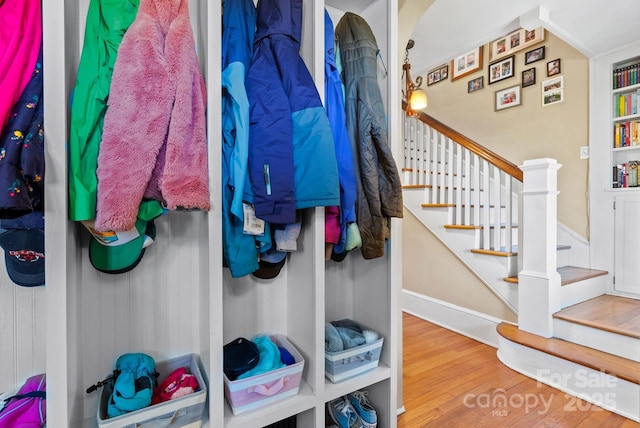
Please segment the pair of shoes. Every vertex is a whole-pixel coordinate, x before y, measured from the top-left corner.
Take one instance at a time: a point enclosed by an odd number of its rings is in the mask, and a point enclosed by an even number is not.
[[[329,413],[334,422],[341,428],[377,428],[377,412],[371,405],[367,397],[369,391],[356,391],[343,397],[330,401],[328,407]]]
[[[372,406],[367,397],[369,391],[356,391],[347,395],[347,398],[354,409],[362,421],[362,428],[377,428],[377,412]]]
[[[339,428],[363,428],[362,422],[355,410],[346,397],[341,397],[328,402],[328,412],[332,420],[337,424]]]

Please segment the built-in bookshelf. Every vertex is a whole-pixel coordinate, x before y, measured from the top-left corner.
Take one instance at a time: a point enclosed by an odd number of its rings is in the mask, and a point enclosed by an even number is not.
[[[640,58],[634,58],[622,63],[613,64],[611,74],[612,80],[611,103],[611,128],[612,168],[611,187],[616,189],[638,187],[638,165],[640,157]]]

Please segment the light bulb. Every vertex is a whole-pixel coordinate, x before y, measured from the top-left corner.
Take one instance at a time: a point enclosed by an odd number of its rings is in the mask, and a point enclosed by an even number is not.
[[[422,89],[417,88],[411,92],[410,106],[412,110],[418,110],[426,108],[428,103],[426,93]]]

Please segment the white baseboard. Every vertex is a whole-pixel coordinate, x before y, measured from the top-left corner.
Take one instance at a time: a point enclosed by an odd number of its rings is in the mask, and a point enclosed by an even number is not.
[[[427,296],[408,290],[402,290],[402,305],[403,311],[435,324],[496,348],[498,347],[499,337],[496,328],[503,320],[475,311]]]
[[[397,409],[397,415],[400,416],[400,415],[405,413],[406,411],[405,407],[403,406]]]

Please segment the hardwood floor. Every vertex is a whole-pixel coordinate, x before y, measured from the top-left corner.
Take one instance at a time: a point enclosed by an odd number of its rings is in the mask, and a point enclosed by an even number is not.
[[[587,428],[639,428],[640,424],[579,399],[520,374],[502,364],[496,356],[496,349],[413,316],[403,313],[403,399],[406,412],[398,418],[398,428],[440,428],[459,427],[570,428],[576,427]]]

